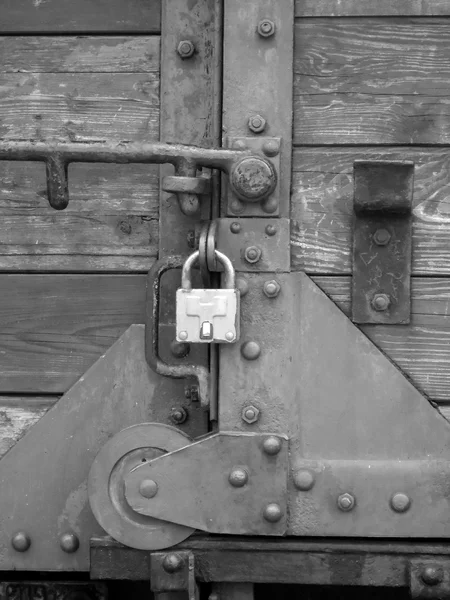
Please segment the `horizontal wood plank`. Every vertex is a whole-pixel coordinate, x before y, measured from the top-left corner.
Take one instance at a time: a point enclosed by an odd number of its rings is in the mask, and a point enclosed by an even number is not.
[[[450,116],[448,100],[450,93],[450,20],[440,18],[419,19],[415,18],[343,18],[339,19],[297,19],[295,29],[294,100],[294,143],[314,145],[337,144],[450,144]]]
[[[2,0],[0,27],[0,33],[16,34],[28,32],[43,33],[74,33],[103,32],[156,33],[160,31],[160,16],[161,4],[160,0],[78,0],[74,2],[70,0]]]
[[[296,0],[295,5],[295,17],[309,17],[380,16],[441,16],[450,14],[450,6],[448,0],[340,0]]]
[[[22,72],[39,73],[80,73],[84,72],[113,73],[159,73],[160,57],[160,36],[141,36],[137,37],[121,36],[56,36],[0,36],[0,73],[18,73]]]
[[[292,223],[291,238],[292,268],[312,273],[350,274],[352,270],[353,163],[356,159],[379,160],[411,160],[415,163],[413,209],[413,274],[418,275],[450,275],[450,153],[448,149],[424,148],[295,148],[293,158],[293,177],[291,211]]]

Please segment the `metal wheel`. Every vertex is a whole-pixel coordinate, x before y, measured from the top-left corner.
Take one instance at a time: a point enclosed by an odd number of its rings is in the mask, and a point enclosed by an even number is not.
[[[124,492],[124,475],[139,464],[153,459],[165,453],[174,451],[190,443],[190,439],[180,431],[167,425],[152,423],[144,423],[129,427],[119,432],[104,445],[93,462],[88,479],[88,491],[90,504],[93,514],[103,529],[116,540],[130,547],[147,550],[158,550],[177,544],[191,535],[194,529],[136,513],[127,503]]]

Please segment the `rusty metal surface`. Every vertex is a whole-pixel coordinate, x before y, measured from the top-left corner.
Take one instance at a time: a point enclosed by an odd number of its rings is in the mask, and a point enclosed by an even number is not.
[[[154,593],[167,592],[186,592],[188,596],[188,600],[195,600],[197,593],[197,587],[195,577],[195,565],[193,552],[188,551],[181,551],[172,553],[159,553],[155,552],[150,554],[150,565],[151,573],[150,578],[151,588]]]
[[[200,440],[181,449],[170,453],[138,466],[124,477],[126,499],[135,512],[214,533],[272,535],[283,535],[286,529],[286,494],[288,459],[288,442],[281,436],[277,436],[277,452],[267,452],[267,446],[271,436],[246,435],[222,432]],[[139,492],[142,480],[152,480],[158,484],[158,492],[152,498],[146,498]]]
[[[352,320],[357,323],[366,324],[405,324],[410,322],[410,291],[413,181],[414,175],[414,163],[405,161],[401,163],[376,161],[372,162],[358,161],[354,163],[354,211],[353,244],[352,311]]]
[[[108,594],[106,585],[101,583],[67,582],[23,581],[2,581],[0,584],[0,598],[3,600],[107,600]]]

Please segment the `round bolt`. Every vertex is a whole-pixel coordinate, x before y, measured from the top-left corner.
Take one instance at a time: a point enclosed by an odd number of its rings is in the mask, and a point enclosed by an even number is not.
[[[267,198],[262,202],[261,207],[264,212],[268,214],[272,214],[273,213],[278,209],[279,205],[278,199],[276,197],[272,196],[272,197]]]
[[[244,358],[248,360],[255,360],[259,357],[261,353],[261,349],[258,343],[254,341],[249,341],[244,343],[241,347],[241,353]]]
[[[272,523],[278,522],[281,518],[283,514],[280,506],[275,503],[271,503],[266,506],[263,513],[264,518],[268,521]]]
[[[338,507],[341,510],[345,512],[349,511],[353,509],[355,505],[355,499],[352,495],[348,493],[344,493],[339,496],[337,501]]]
[[[247,484],[248,478],[248,474],[246,470],[240,467],[237,467],[232,470],[229,475],[229,481],[232,486],[238,488],[242,487]]]
[[[265,233],[269,236],[273,236],[277,233],[277,229],[276,226],[268,224],[265,229]]]
[[[234,332],[230,331],[225,334],[225,337],[228,342],[232,342],[235,338]]]
[[[238,277],[236,281],[236,286],[240,293],[241,298],[247,294],[249,290],[249,286],[248,282],[245,278],[241,277]]]
[[[173,340],[170,345],[171,352],[174,357],[179,358],[183,358],[187,356],[189,354],[190,350],[190,344],[185,342],[178,342],[177,340]]]
[[[378,293],[373,296],[371,303],[372,307],[375,311],[382,312],[387,310],[390,304],[390,298],[387,294],[383,293]]]
[[[178,337],[181,339],[179,340],[186,340],[188,336],[188,333],[185,331],[181,331],[178,333]]]
[[[278,155],[280,150],[280,148],[279,143],[275,140],[268,140],[268,141],[264,143],[262,148],[265,155],[269,157],[274,157]]]
[[[258,24],[257,31],[260,36],[263,37],[267,38],[273,36],[275,32],[275,26],[274,22],[268,19],[262,19]]]
[[[410,498],[404,493],[397,493],[392,496],[390,503],[391,507],[395,512],[404,513],[410,508],[411,502]]]
[[[260,411],[258,408],[252,405],[249,405],[242,410],[242,418],[246,423],[251,424],[255,423],[259,419]]]
[[[168,573],[174,573],[179,571],[182,569],[184,562],[180,555],[176,553],[170,553],[165,556],[162,563],[163,569]]]
[[[373,235],[373,240],[377,246],[386,246],[389,242],[391,238],[391,234],[388,230],[384,228],[379,228],[381,229],[377,229]]]
[[[145,498],[150,499],[157,495],[158,489],[158,485],[154,480],[150,479],[145,479],[140,482],[139,489],[139,493]]]
[[[170,419],[174,424],[179,425],[183,423],[187,420],[188,416],[187,410],[182,407],[178,407],[172,409],[169,416]]]
[[[266,126],[266,121],[262,116],[258,115],[251,116],[248,122],[248,128],[254,133],[259,133],[263,132]]]
[[[272,456],[277,455],[280,451],[282,447],[282,442],[280,438],[275,436],[269,436],[264,440],[263,445],[263,449],[266,454]]]
[[[263,291],[267,298],[273,298],[277,297],[281,289],[281,287],[279,283],[275,280],[269,280],[271,281],[266,281],[264,284]]]
[[[182,59],[186,59],[192,57],[195,51],[195,47],[193,43],[189,40],[183,40],[178,43],[177,51],[179,55]]]
[[[245,202],[259,202],[265,199],[275,190],[277,183],[277,175],[271,162],[264,158],[257,156],[245,156],[237,161],[232,168],[230,174],[229,179],[230,187],[237,197]]]
[[[240,200],[236,199],[235,199],[230,203],[230,208],[232,212],[238,214],[243,212],[245,208],[245,206]]]
[[[72,553],[76,552],[79,548],[80,544],[79,539],[74,533],[66,533],[60,536],[60,546],[63,551],[67,553]]]
[[[234,234],[236,234],[240,233],[241,229],[241,224],[237,222],[233,222],[230,226],[230,231]]]
[[[31,539],[27,533],[23,532],[17,532],[12,538],[11,542],[12,546],[16,551],[21,552],[25,552],[30,548],[31,544]]]
[[[444,575],[443,571],[441,567],[427,566],[421,574],[421,579],[426,585],[433,586],[437,585],[443,581]]]
[[[303,491],[308,491],[313,487],[314,483],[314,475],[311,471],[307,470],[300,470],[293,474],[294,485],[297,489]]]
[[[262,254],[262,252],[260,248],[256,246],[250,246],[245,249],[244,256],[245,259],[247,263],[253,264],[257,263],[260,259]]]

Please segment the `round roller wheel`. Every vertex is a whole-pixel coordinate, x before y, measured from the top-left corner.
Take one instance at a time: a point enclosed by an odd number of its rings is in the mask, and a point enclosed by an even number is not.
[[[190,443],[190,439],[177,429],[166,425],[154,423],[143,423],[126,428],[110,439],[102,448],[93,462],[88,479],[88,491],[90,504],[93,514],[103,529],[116,540],[130,547],[147,550],[163,549],[179,543],[195,532],[192,528],[164,521],[136,513],[128,504],[125,497],[123,480],[125,475],[140,463],[152,460],[166,453],[180,449]]]

